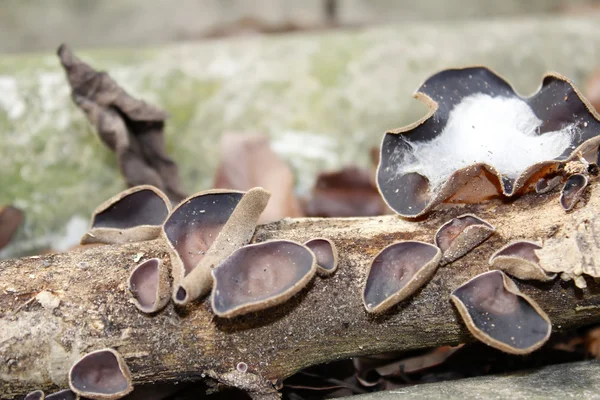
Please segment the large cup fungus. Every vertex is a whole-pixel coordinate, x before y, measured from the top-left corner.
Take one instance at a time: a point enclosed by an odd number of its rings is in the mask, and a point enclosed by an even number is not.
[[[214,285],[211,300],[213,311],[217,316],[229,318],[250,312],[262,310],[285,302],[302,289],[314,276],[316,269],[316,258],[313,252],[306,246],[288,240],[278,240],[244,246],[236,251],[216,268],[212,270]]]
[[[531,299],[520,292],[515,283],[511,280],[501,271],[489,271],[473,278],[452,292],[451,298],[470,332],[479,340],[493,347],[508,353],[517,354],[528,354],[542,346],[549,338],[551,331],[551,323],[545,312]]]
[[[99,400],[112,400],[122,398],[133,390],[130,372],[122,356],[114,350],[109,348],[90,352],[73,364],[69,372],[69,383],[72,391],[83,397]]]
[[[438,247],[424,242],[412,241],[402,241],[390,245],[382,250],[374,259],[371,264],[363,292],[363,302],[367,311],[373,313],[383,312],[411,295],[428,281],[437,269],[443,253]]]
[[[153,186],[142,185],[131,188],[120,193],[103,203],[94,211],[90,230],[81,238],[81,244],[103,243],[108,244],[119,244],[156,239],[160,236],[161,227],[171,208],[171,204],[166,195]]]
[[[270,194],[262,188],[254,188],[246,192],[215,189],[199,193],[181,202],[171,213],[163,225],[163,234],[167,241],[170,252],[174,284],[173,299],[175,303],[183,305],[209,292],[212,285],[211,271],[234,251],[247,244],[252,238],[259,216],[266,207]]]
[[[443,251],[443,259],[445,263],[450,263],[461,257],[484,241],[494,233],[495,229],[492,225],[472,214],[466,214],[457,217],[447,222],[439,228],[435,235],[435,244]]]
[[[462,69],[449,69],[433,75],[416,92],[415,97],[425,103],[430,110],[426,117],[408,126],[387,132],[382,142],[380,162],[377,173],[377,184],[386,203],[398,214],[408,217],[421,216],[443,201],[454,202],[476,202],[500,195],[511,196],[535,189],[536,183],[550,173],[555,173],[559,165],[598,149],[600,126],[599,117],[590,105],[565,77],[552,73],[544,76],[541,88],[531,97],[523,98],[503,79],[485,67],[470,67]]]
[[[548,273],[540,267],[538,255],[534,251],[543,248],[538,244],[533,242],[523,241],[514,241],[503,247],[492,255],[489,261],[490,266],[494,269],[501,270],[510,275],[523,280],[530,280],[549,281],[555,278],[556,274]]]

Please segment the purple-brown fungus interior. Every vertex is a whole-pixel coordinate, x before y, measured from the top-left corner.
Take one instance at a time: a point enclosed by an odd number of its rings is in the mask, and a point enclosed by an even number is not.
[[[91,393],[103,395],[110,395],[127,392],[130,387],[130,383],[127,377],[122,372],[116,355],[109,350],[104,350],[90,353],[85,356],[76,363],[71,370],[70,379],[72,386],[81,393]]]
[[[267,302],[295,289],[300,290],[299,283],[305,282],[308,275],[314,272],[314,255],[303,246],[296,243],[285,241],[274,241],[244,247],[237,250],[212,272],[215,279],[213,294],[213,306],[216,314],[227,314],[238,308],[261,302]]]
[[[499,271],[492,271],[480,275],[464,284],[452,293],[465,307],[475,328],[486,336],[517,350],[526,350],[546,340],[550,328],[549,324],[526,299],[507,290],[504,284],[504,274]],[[467,321],[467,326],[471,327]]]
[[[373,309],[408,285],[414,276],[424,267],[433,261],[439,250],[434,246],[426,243],[418,242],[401,242],[389,246],[380,252],[372,262],[371,266],[363,294],[365,306],[369,309]]]
[[[534,251],[543,248],[539,245],[534,243],[528,242],[522,242],[516,242],[506,247],[497,253],[492,257],[492,261],[496,258],[501,256],[519,258],[530,262],[535,264],[539,264],[539,259]]]
[[[584,175],[580,174],[576,174],[569,177],[564,186],[562,190],[560,201],[563,208],[568,211],[572,209],[581,198],[588,183],[588,178]]]
[[[435,240],[438,247],[444,252],[449,249],[452,244],[468,227],[475,226],[482,226],[493,230],[493,227],[486,222],[476,217],[468,215],[455,218],[442,226],[440,230],[437,232]]]
[[[197,265],[216,238],[230,217],[242,197],[243,193],[230,192],[232,193],[220,193],[206,194],[191,198],[174,210],[165,223],[164,230],[167,238],[179,255],[183,263],[186,276]]]
[[[72,391],[68,389],[65,389],[60,391],[46,396],[44,400],[75,400],[77,399],[77,395]]]
[[[149,189],[143,189],[125,196],[104,210],[95,215],[92,225],[93,228],[104,228],[127,229],[142,225],[159,226],[163,224],[169,212],[168,207],[163,198],[153,191]]]
[[[132,272],[129,281],[129,288],[135,298],[144,309],[152,309],[154,306],[157,299],[157,295],[159,280],[159,273],[160,261],[155,258],[146,261],[137,266]]]
[[[333,272],[336,268],[336,258],[332,245],[328,240],[322,239],[312,239],[304,244],[315,254],[318,266],[325,270],[327,272]]]

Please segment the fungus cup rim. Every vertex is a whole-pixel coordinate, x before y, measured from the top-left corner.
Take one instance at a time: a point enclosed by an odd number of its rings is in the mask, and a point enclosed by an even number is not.
[[[451,292],[450,297],[458,311],[465,325],[471,334],[477,339],[485,344],[510,354],[521,355],[528,354],[538,349],[544,345],[550,337],[552,330],[552,324],[550,319],[544,310],[530,297],[522,293],[514,282],[502,270],[492,270],[479,274],[465,282]],[[548,325],[548,329],[543,339],[528,347],[521,349],[513,347],[486,334],[475,325],[471,316],[466,306],[459,297],[455,295],[455,291],[471,283],[475,280],[487,274],[499,274],[502,276],[503,286],[505,290],[514,295],[523,298]]]

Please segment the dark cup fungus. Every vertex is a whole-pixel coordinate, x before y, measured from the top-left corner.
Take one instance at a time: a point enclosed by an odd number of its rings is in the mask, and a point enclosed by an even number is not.
[[[146,313],[152,313],[160,310],[165,307],[170,298],[170,288],[167,270],[160,259],[156,258],[152,258],[141,263],[132,270],[128,279],[128,287],[133,296],[133,302],[138,309]]]
[[[261,188],[254,188],[246,192],[217,189],[202,192],[187,199],[174,209],[163,225],[163,233],[167,241],[171,257],[174,284],[173,299],[175,303],[183,305],[209,292],[212,285],[211,269],[218,265],[234,251],[248,243],[252,238],[257,222],[269,199],[270,193]]]
[[[312,278],[316,271],[316,257],[308,247],[291,241],[283,240],[278,240],[244,246],[237,250],[211,272],[215,282],[211,298],[211,302],[214,313],[220,317],[229,318],[248,313],[265,309],[285,302],[301,290]]]
[[[49,395],[45,397],[45,400],[77,400],[78,398],[77,394],[72,391],[68,389],[65,389],[58,392]]]
[[[157,239],[160,235],[161,227],[171,208],[170,202],[164,193],[152,186],[143,185],[130,188],[120,193],[102,204],[94,211],[90,230],[81,239],[80,244],[102,243],[107,244],[119,244]]]
[[[561,205],[566,212],[572,210],[577,203],[583,196],[588,183],[588,177],[582,174],[576,174],[569,177],[566,182],[562,190],[560,200]]]
[[[429,107],[429,113],[422,119],[406,127],[387,132],[383,140],[377,175],[378,188],[387,204],[397,213],[406,217],[415,217],[425,214],[441,202],[476,202],[497,196],[511,196],[533,190],[537,182],[547,174],[555,172],[559,164],[573,159],[598,146],[600,127],[597,113],[565,77],[553,73],[545,75],[540,90],[529,98],[523,98],[503,79],[485,67],[470,67],[462,69],[449,69],[433,75],[418,90],[415,96]]]
[[[317,262],[317,275],[326,276],[333,274],[336,270],[338,265],[338,252],[334,243],[328,239],[322,238],[316,238],[305,243],[305,245],[315,254]]]
[[[435,244],[442,250],[444,263],[450,263],[461,257],[487,239],[495,232],[495,228],[490,224],[474,215],[470,214],[464,214],[449,221],[440,227],[435,235]]]
[[[551,323],[545,312],[531,299],[520,292],[515,283],[500,271],[489,271],[473,278],[452,292],[451,297],[468,329],[476,338],[490,346],[511,354],[528,354],[542,346],[549,338],[551,331]]]
[[[438,266],[441,259],[442,253],[439,248],[428,243],[416,241],[401,241],[393,244],[383,249],[374,259],[371,264],[363,293],[363,302],[367,312],[378,313],[385,311],[411,295],[431,278]]]
[[[27,394],[24,400],[44,400],[45,396],[43,391],[41,390],[36,390],[32,392],[28,394]]]
[[[118,399],[133,391],[130,372],[122,356],[114,350],[107,348],[89,353],[84,356],[73,365],[69,372],[69,383],[72,391],[83,397],[100,400],[109,400]]]
[[[549,274],[541,268],[538,257],[534,251],[543,248],[538,244],[533,242],[523,241],[515,241],[503,247],[492,255],[489,261],[490,266],[494,269],[500,270],[519,279],[528,280],[550,281],[556,277],[556,274]]]

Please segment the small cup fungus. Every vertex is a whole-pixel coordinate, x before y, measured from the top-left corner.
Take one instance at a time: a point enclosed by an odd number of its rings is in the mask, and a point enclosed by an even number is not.
[[[588,183],[588,177],[582,174],[576,174],[569,177],[564,186],[561,193],[560,201],[561,205],[566,212],[572,210],[579,200],[582,198]]]
[[[252,238],[257,222],[269,199],[270,193],[261,188],[254,188],[246,192],[215,189],[200,193],[185,200],[175,208],[163,225],[163,232],[169,245],[173,270],[174,287],[173,298],[175,303],[183,305],[207,293],[212,285],[211,269],[218,265],[235,250],[247,244]]]
[[[556,277],[556,274],[549,274],[541,268],[538,257],[534,251],[543,248],[539,244],[526,241],[514,241],[503,247],[492,255],[489,261],[490,266],[494,269],[500,270],[519,279],[528,280],[550,281]]]
[[[76,400],[79,398],[78,395],[71,390],[69,389],[65,389],[58,392],[45,396],[45,400]]]
[[[147,313],[152,313],[160,310],[165,307],[169,300],[170,296],[170,288],[167,269],[163,265],[162,260],[156,258],[152,258],[141,263],[134,268],[131,272],[128,279],[128,287],[133,296],[133,302],[140,311]]]
[[[69,383],[72,391],[83,397],[99,400],[109,400],[118,399],[133,391],[130,372],[122,356],[114,350],[107,348],[89,353],[84,356],[73,365],[69,372]]]
[[[367,312],[378,313],[385,311],[411,295],[431,278],[438,266],[442,256],[441,250],[437,247],[428,243],[416,241],[402,241],[390,245],[382,250],[372,261],[363,293],[363,302]]]
[[[332,274],[336,271],[338,264],[338,252],[334,243],[328,239],[322,238],[316,238],[305,243],[305,245],[315,254],[317,262],[317,273],[322,276],[327,276]]]
[[[443,201],[454,202],[476,202],[496,196],[511,196],[531,190],[544,174],[554,172],[559,164],[572,160],[599,145],[600,120],[590,105],[565,77],[552,73],[545,75],[540,90],[529,98],[523,98],[502,78],[483,66],[441,71],[429,78],[414,95],[431,109],[426,117],[408,126],[387,132],[382,142],[380,162],[377,173],[377,184],[386,203],[398,214],[408,217],[421,216]]]
[[[81,239],[80,244],[102,243],[107,244],[119,244],[156,239],[160,236],[161,227],[171,208],[171,204],[166,195],[153,186],[143,185],[130,188],[122,192],[100,205],[94,212],[90,230]]]
[[[220,317],[229,318],[255,311],[262,310],[285,302],[301,290],[312,278],[316,271],[316,258],[313,252],[306,246],[288,240],[278,240],[244,246],[237,250],[216,268],[211,271],[215,282],[211,298],[211,302],[214,313]]]
[[[45,396],[43,391],[41,390],[36,390],[32,392],[28,394],[27,394],[24,400],[44,400]]]
[[[500,271],[489,271],[473,278],[452,292],[451,297],[468,329],[476,338],[490,346],[511,354],[528,354],[542,346],[549,338],[551,331],[551,323],[545,312],[531,299],[520,292],[515,283]]]
[[[472,214],[465,214],[452,219],[441,226],[435,235],[435,244],[443,251],[443,259],[445,263],[450,263],[461,257],[484,241],[494,233],[495,229],[492,225]]]
[[[557,176],[540,178],[536,184],[535,189],[536,193],[541,194],[546,193],[550,191],[559,185],[562,181],[562,176],[558,175]]]

